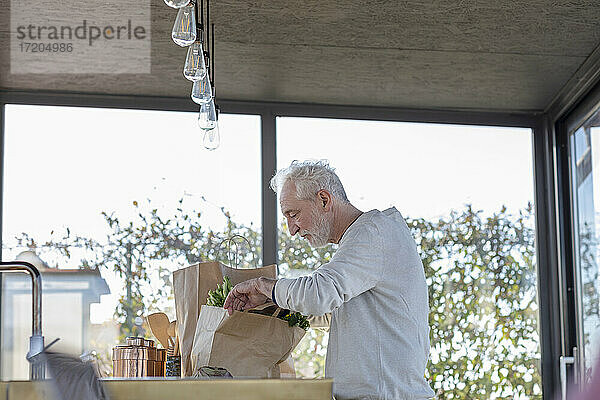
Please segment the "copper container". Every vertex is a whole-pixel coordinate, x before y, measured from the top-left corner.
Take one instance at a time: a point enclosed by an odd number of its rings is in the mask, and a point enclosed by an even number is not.
[[[157,349],[157,356],[155,364],[155,375],[153,376],[157,376],[164,377],[165,375],[166,351],[166,349]]]
[[[148,368],[148,375],[146,376],[157,376],[156,374],[158,373],[159,367],[157,360],[157,349],[154,347],[147,347],[148,355],[148,359],[149,363]]]
[[[160,372],[160,363],[157,362],[157,349],[153,347],[130,345],[121,345],[113,348],[113,376],[118,377],[146,377],[153,376]],[[127,338],[128,342],[136,341],[140,338]]]
[[[124,359],[126,360],[113,360],[113,376],[117,377],[130,378],[137,378],[153,376],[154,368],[154,361],[144,360],[140,360],[134,359],[130,360]]]
[[[157,353],[157,357],[156,360],[160,362],[164,362],[166,358],[166,349],[156,349]]]
[[[126,340],[126,344],[129,345],[137,346],[154,347],[154,342],[151,340],[146,339],[142,337],[127,337]]]

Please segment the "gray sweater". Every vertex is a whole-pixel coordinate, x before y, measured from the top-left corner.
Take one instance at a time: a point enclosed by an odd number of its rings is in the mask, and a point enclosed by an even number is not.
[[[274,290],[276,303],[282,307],[308,315],[321,315],[332,312],[325,375],[334,379],[334,394],[337,399],[427,399],[435,395],[424,378],[424,374],[429,354],[428,297],[423,266],[417,252],[415,242],[403,218],[394,207],[384,211],[372,210],[361,215],[343,234],[337,251],[330,261],[308,276],[292,279],[278,279]]]

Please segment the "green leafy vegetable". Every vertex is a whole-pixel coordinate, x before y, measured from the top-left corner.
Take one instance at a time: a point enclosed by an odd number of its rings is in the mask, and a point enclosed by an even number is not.
[[[302,315],[302,314],[297,312],[293,312],[282,317],[283,320],[287,321],[290,327],[297,326],[307,331],[310,326],[310,324],[306,316]]]
[[[223,307],[226,298],[229,293],[233,287],[228,277],[224,277],[223,285],[217,285],[216,289],[208,292],[208,295],[206,303],[208,306]]]

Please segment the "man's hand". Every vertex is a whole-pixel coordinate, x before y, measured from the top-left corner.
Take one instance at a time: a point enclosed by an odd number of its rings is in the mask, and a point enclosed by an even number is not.
[[[231,291],[224,302],[224,307],[228,312],[230,316],[234,310],[241,311],[252,308],[265,303],[271,298],[272,291],[276,281],[275,279],[260,277],[237,284]]]

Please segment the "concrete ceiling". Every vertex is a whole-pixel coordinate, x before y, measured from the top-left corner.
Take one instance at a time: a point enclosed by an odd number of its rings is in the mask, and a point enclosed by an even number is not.
[[[210,4],[216,31],[216,79],[217,99],[441,109],[469,109],[499,111],[541,111],[547,107],[600,43],[600,8],[596,0],[568,1],[546,0],[406,0],[402,1],[330,0],[281,1],[276,0],[213,0]],[[3,44],[0,65],[0,89],[33,90],[103,94],[188,97],[191,84],[180,74],[186,51],[171,42],[170,33],[176,13],[160,0],[151,0],[152,30],[151,74],[80,74],[11,75],[7,46]],[[6,44],[9,39],[9,5],[0,9],[0,39]]]

